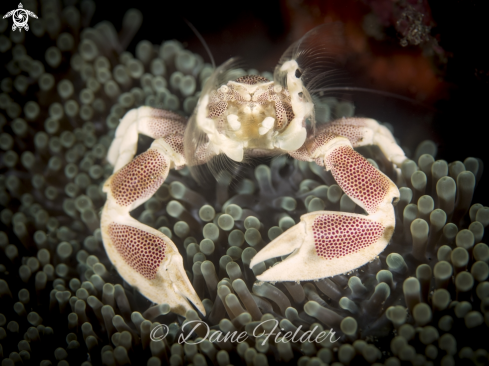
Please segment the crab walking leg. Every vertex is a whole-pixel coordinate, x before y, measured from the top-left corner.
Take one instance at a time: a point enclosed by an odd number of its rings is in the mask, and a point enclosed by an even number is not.
[[[331,171],[338,184],[350,198],[367,212],[368,216],[358,214],[328,211],[322,211],[303,215],[300,222],[270,243],[254,256],[250,264],[251,267],[262,261],[291,253],[285,260],[264,272],[258,279],[265,281],[287,281],[312,280],[332,276],[353,270],[371,261],[383,251],[394,232],[395,220],[393,201],[398,199],[399,193],[396,185],[386,176],[355,151],[347,138],[330,134],[321,134],[316,139],[314,149],[307,149],[311,159],[322,160],[326,169]]]
[[[323,165],[323,156],[316,156],[315,151],[321,148],[326,136],[341,136],[347,138],[354,148],[362,146],[375,145],[379,147],[388,160],[395,164],[399,168],[407,158],[401,147],[397,144],[393,135],[385,126],[381,125],[376,121],[372,119],[360,118],[343,118],[325,124],[318,127],[315,136],[309,138],[301,148],[289,154],[293,157],[300,160],[311,161],[315,160],[318,165]]]
[[[318,130],[318,135],[326,135],[330,134],[347,137],[354,148],[369,145],[377,145],[381,150],[389,161],[400,167],[407,158],[401,148],[396,142],[394,137],[388,129],[373,119],[359,118],[343,118],[323,125]]]
[[[156,230],[139,222],[130,216],[129,212],[143,203],[154,194],[167,177],[169,169],[176,165],[171,156],[183,159],[172,147],[175,143],[175,135],[170,138],[154,140],[151,148],[137,157],[110,177],[104,185],[104,190],[107,194],[107,200],[102,213],[101,227],[104,246],[111,261],[115,266],[122,277],[131,285],[137,287],[140,292],[150,300],[156,303],[165,303],[169,304],[173,312],[185,316],[187,310],[192,309],[189,300],[205,315],[205,310],[198,296],[192,286],[184,270],[182,257],[175,245],[167,236]]]
[[[133,159],[137,149],[138,135],[140,133],[156,139],[175,134],[183,136],[185,128],[186,118],[170,111],[163,110],[145,106],[128,111],[121,120],[119,125],[116,130],[115,137],[109,149],[107,157],[108,161],[114,166],[114,173]]]

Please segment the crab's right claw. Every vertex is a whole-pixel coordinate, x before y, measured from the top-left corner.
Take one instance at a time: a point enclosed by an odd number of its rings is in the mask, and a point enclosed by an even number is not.
[[[104,185],[103,189],[107,194],[107,201],[102,212],[101,229],[104,246],[109,258],[125,281],[136,288],[151,301],[160,304],[165,303],[170,305],[171,311],[186,317],[187,311],[193,309],[190,302],[194,304],[201,313],[205,315],[205,310],[198,296],[194,290],[185,272],[181,255],[173,242],[161,232],[134,219],[129,213],[135,208],[141,205],[156,192],[167,176],[171,164],[179,161],[177,154],[171,147],[172,138],[179,137],[174,134],[167,141],[162,138],[155,140],[149,149],[121,168],[108,179]]]
[[[189,280],[183,266],[183,260],[174,243],[166,236],[160,232],[141,223],[129,216],[118,216],[110,209],[110,205],[106,205],[102,214],[102,233],[104,245],[109,258],[125,281],[134,286],[148,299],[159,304],[165,303],[169,305],[172,312],[185,316],[187,311],[193,309],[189,302],[193,303],[200,312],[205,315],[205,309]]]

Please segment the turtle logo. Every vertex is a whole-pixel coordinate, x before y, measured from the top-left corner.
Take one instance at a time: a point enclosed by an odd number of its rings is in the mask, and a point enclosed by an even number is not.
[[[27,23],[28,21],[28,17],[31,16],[38,19],[37,15],[30,11],[23,8],[23,4],[19,3],[18,8],[9,12],[3,16],[4,19],[8,17],[12,16],[14,25],[13,23],[12,30],[14,31],[18,28],[20,32],[24,27],[27,32],[29,29],[29,27]]]

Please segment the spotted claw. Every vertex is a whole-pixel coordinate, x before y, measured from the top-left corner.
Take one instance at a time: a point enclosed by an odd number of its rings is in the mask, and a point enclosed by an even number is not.
[[[331,171],[338,184],[351,199],[355,203],[366,211],[368,215],[341,212],[321,211],[303,215],[299,223],[271,242],[254,257],[250,263],[251,267],[270,258],[292,254],[280,263],[270,268],[257,278],[266,281],[294,281],[319,279],[349,272],[375,259],[384,249],[392,236],[395,225],[395,218],[393,202],[397,201],[399,194],[397,187],[392,181],[353,149],[350,140],[325,130],[323,134],[318,134],[311,144],[303,147],[295,154],[305,160],[313,160],[324,165],[326,169]]]
[[[136,288],[151,301],[160,304],[167,303],[173,312],[185,316],[188,310],[193,309],[190,302],[205,316],[205,309],[190,282],[183,266],[183,260],[176,246],[169,238],[159,231],[141,223],[130,216],[130,212],[150,198],[166,179],[170,168],[185,165],[185,160],[182,154],[183,130],[179,117],[167,111],[160,111],[147,107],[141,107],[127,113],[121,122],[122,132],[118,132],[109,152],[109,160],[115,162],[115,172],[106,182],[103,189],[107,194],[107,201],[102,212],[101,227],[103,242],[109,258],[125,281]],[[156,138],[150,149],[133,159],[138,131]]]
[[[102,235],[105,248],[109,258],[125,281],[134,286],[148,299],[159,304],[165,303],[169,305],[172,311],[184,317],[187,311],[193,309],[189,302],[193,303],[201,313],[205,315],[205,310],[200,300],[188,278],[183,265],[183,260],[174,243],[162,233],[141,223],[129,216],[115,216],[109,205],[105,205],[102,215]]]
[[[383,251],[392,235],[393,226],[386,226],[374,218],[358,214],[327,211],[321,211],[303,215],[299,223],[271,242],[253,257],[250,266],[252,267],[261,262],[271,258],[290,254],[285,260],[270,268],[257,278],[263,281],[298,281],[313,280],[349,272],[371,261]]]

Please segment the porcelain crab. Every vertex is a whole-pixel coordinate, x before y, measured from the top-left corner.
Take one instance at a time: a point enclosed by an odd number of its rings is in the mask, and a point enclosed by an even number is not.
[[[319,60],[316,53],[313,62],[307,62],[304,41],[293,44],[284,55],[275,69],[273,82],[261,76],[246,75],[230,81],[227,72],[233,68],[233,59],[217,68],[205,83],[193,115],[188,119],[172,112],[144,106],[129,111],[120,122],[108,154],[108,159],[114,166],[114,172],[104,185],[107,201],[103,210],[101,223],[104,245],[110,259],[124,279],[154,303],[168,303],[173,311],[183,316],[191,307],[189,300],[204,315],[205,311],[185,272],[181,255],[172,240],[159,231],[137,221],[128,214],[152,196],[165,180],[170,169],[178,169],[186,166],[195,167],[206,163],[216,156],[222,156],[239,163],[248,157],[283,154],[305,161],[312,161],[330,171],[338,184],[355,203],[366,211],[367,215],[329,211],[320,211],[303,215],[300,222],[264,247],[251,261],[251,266],[271,258],[290,254],[287,258],[257,277],[262,281],[293,281],[312,280],[332,276],[353,270],[371,261],[383,251],[392,236],[395,225],[394,204],[399,196],[398,188],[389,178],[373,166],[353,148],[366,145],[377,145],[389,160],[398,167],[407,159],[389,130],[373,119],[357,118],[344,118],[319,126],[314,125],[314,98],[311,86],[320,76],[314,69]],[[154,139],[150,149],[134,158],[139,134],[144,134]]]

